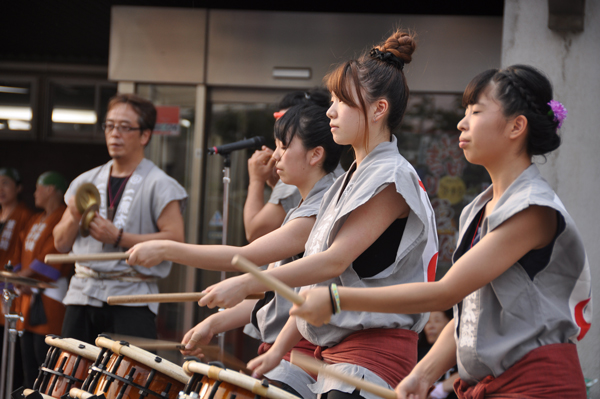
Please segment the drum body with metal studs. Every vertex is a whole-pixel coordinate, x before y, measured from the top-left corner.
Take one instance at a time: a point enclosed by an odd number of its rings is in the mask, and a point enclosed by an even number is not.
[[[87,377],[89,368],[97,358],[100,353],[100,349],[95,346],[70,338],[63,338],[52,335],[47,335],[45,341],[50,347],[44,362],[40,367],[39,374],[34,384],[33,390],[55,398],[59,398],[68,393],[71,388],[80,388]]]
[[[118,342],[99,335],[95,343],[101,349],[101,353],[91,367],[88,377],[84,383],[82,389],[97,396],[103,395],[108,399],[175,399],[186,384],[189,378],[183,371],[181,367],[172,363],[167,360],[123,341]]]

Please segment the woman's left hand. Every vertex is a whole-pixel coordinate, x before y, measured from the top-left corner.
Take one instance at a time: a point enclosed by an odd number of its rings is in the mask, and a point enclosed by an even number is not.
[[[230,308],[242,302],[247,297],[248,293],[246,290],[246,275],[241,275],[230,278],[208,287],[203,291],[206,295],[198,301],[199,306],[206,306],[210,308],[220,307],[225,308]]]
[[[304,291],[299,294],[305,298],[305,302],[299,306],[294,304],[289,313],[290,315],[300,317],[313,325],[318,327],[329,322],[333,313],[333,311],[328,287],[319,287]]]

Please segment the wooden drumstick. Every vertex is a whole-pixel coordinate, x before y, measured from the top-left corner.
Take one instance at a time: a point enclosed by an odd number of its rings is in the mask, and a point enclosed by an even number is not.
[[[79,261],[99,261],[120,260],[129,258],[130,254],[123,252],[115,252],[113,253],[105,253],[83,254],[78,255],[74,254],[50,254],[45,256],[44,262],[48,264],[59,263],[71,263]]]
[[[206,293],[200,292],[194,292],[190,293],[168,293],[158,294],[136,295],[108,296],[107,303],[111,305],[131,303],[165,303],[188,302],[196,302],[206,295]],[[264,299],[264,293],[260,293],[258,294],[251,294],[246,297],[246,299]]]
[[[242,256],[240,255],[235,255],[232,260],[232,265],[236,266],[240,270],[251,274],[268,287],[276,292],[284,298],[297,305],[301,305],[304,303],[305,299],[294,291],[293,289],[277,279],[262,272],[260,268]]]
[[[80,399],[86,399],[90,398],[95,395],[93,394],[78,388],[72,388],[69,392],[69,396],[73,398]]]
[[[315,374],[322,373],[354,386],[359,389],[366,391],[386,399],[397,399],[395,391],[388,389],[376,384],[354,377],[348,375],[330,368],[326,363],[320,361],[296,351],[292,351],[290,362],[295,365]]]

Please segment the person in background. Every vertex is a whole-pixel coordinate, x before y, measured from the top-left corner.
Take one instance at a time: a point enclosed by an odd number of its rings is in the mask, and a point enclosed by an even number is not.
[[[243,212],[244,227],[247,240],[250,242],[280,227],[288,211],[297,206],[302,198],[296,186],[283,183],[275,171],[276,160],[272,157],[274,151],[264,145],[261,150],[257,150],[248,161],[249,183],[247,196]],[[289,108],[296,105],[311,104],[327,108],[330,103],[330,94],[324,89],[317,88],[309,91],[297,91],[289,93],[278,104],[278,111],[274,113],[275,120],[279,119]],[[264,203],[264,194],[265,184],[269,185],[273,190],[268,202]],[[343,170],[339,166],[334,172],[336,177],[342,174]]]
[[[20,173],[14,168],[8,167],[4,167],[0,169],[0,270],[4,271],[6,265],[10,262],[13,268],[17,267],[20,260],[21,243],[20,240],[20,233],[28,228],[33,213],[23,202],[19,201],[19,194],[22,190],[22,183]],[[14,369],[13,387],[18,387],[22,385],[22,372],[20,348],[17,344]],[[4,314],[0,313],[0,337],[4,337]],[[4,288],[4,283],[0,283],[0,290]],[[2,356],[2,347],[0,347],[0,356]],[[13,311],[15,310],[13,301]]]
[[[418,352],[418,360],[420,361],[429,351],[446,325],[453,319],[453,311],[450,309],[445,311],[436,311],[430,312],[429,319],[423,330],[419,335]],[[458,378],[458,369],[455,364],[435,383],[432,390],[428,395],[428,399],[457,399],[453,386],[454,381]]]
[[[15,168],[8,167],[0,168],[0,268],[4,271],[4,266],[10,261],[14,268],[20,261],[20,250],[19,239],[20,232],[26,229],[29,225],[31,217],[33,213],[23,202],[19,201],[18,195],[22,190],[22,184],[20,174]]]
[[[60,220],[66,208],[63,197],[68,185],[64,177],[56,172],[51,171],[41,174],[38,178],[34,195],[36,207],[44,210],[33,216],[29,230],[21,232],[22,244],[19,275],[51,283],[57,287],[42,289],[19,286],[20,294],[15,303],[17,311],[23,315],[24,321],[17,324],[18,330],[25,330],[20,340],[24,374],[24,387],[32,388],[38,373],[38,368],[44,361],[49,347],[45,342],[45,335],[50,334],[60,335],[65,311],[65,307],[62,301],[68,288],[68,279],[72,273],[73,268],[72,264],[44,264],[45,255],[58,253],[54,245],[53,229]]]
[[[187,195],[183,187],[144,156],[144,149],[150,140],[156,121],[156,109],[151,102],[132,94],[118,94],[109,101],[106,119],[103,125],[108,152],[112,159],[107,163],[82,174],[72,182],[65,195],[66,209],[61,220],[54,229],[55,245],[58,251],[79,254],[122,252],[140,242],[156,239],[166,239],[182,242],[184,238],[184,227],[183,216]],[[157,339],[156,317],[159,303],[110,306],[106,303],[108,296],[158,293],[157,279],[167,277],[171,268],[171,262],[164,262],[152,268],[130,266],[123,260],[108,261],[84,261],[75,263],[75,274],[71,279],[64,302],[67,306],[62,331],[63,336],[93,343],[98,335],[103,332],[136,336]],[[85,182],[93,182],[100,194],[99,210],[89,225],[89,236],[83,237],[79,232],[79,224],[82,216],[77,209],[74,196],[78,188]]]

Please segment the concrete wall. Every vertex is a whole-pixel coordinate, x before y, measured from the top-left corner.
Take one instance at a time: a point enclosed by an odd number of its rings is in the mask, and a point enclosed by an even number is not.
[[[583,237],[591,268],[593,293],[596,304],[593,310],[593,324],[586,336],[578,345],[580,358],[586,379],[600,377],[600,290],[600,246],[597,241],[600,236],[600,214],[594,206],[600,197],[600,43],[600,0],[586,0],[584,31],[580,33],[558,33],[548,29],[548,0],[505,0],[505,7],[502,49],[502,66],[518,63],[530,64],[543,70],[554,84],[555,98],[563,103],[568,110],[568,117],[561,130],[563,142],[560,148],[548,157],[546,163],[541,166],[542,173],[556,191],[574,219]],[[592,397],[600,399],[600,383],[593,386]]]
[[[109,80],[142,82],[204,84],[211,87],[232,88],[306,88],[321,85],[323,78],[333,65],[357,55],[385,39],[397,25],[417,32],[418,46],[413,62],[405,68],[411,91],[461,92],[472,77],[481,70],[499,66],[502,26],[502,17],[386,15],[380,14],[351,14],[218,10],[116,6],[112,10],[109,67]],[[274,78],[273,68],[303,68],[312,71],[308,79]]]

